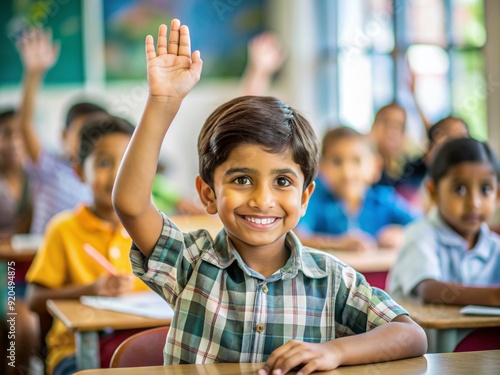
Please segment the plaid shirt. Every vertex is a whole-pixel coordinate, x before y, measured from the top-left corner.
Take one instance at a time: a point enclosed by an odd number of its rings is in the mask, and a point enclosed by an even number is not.
[[[205,229],[184,234],[164,215],[164,224],[161,235],[150,258],[145,258],[133,243],[130,255],[133,271],[150,287],[165,298],[175,311],[164,350],[164,364],[230,362],[259,362],[267,360],[272,351],[293,339],[306,342],[325,342],[336,338],[365,332],[392,320],[397,316],[408,313],[398,305],[382,290],[370,287],[363,276],[334,257],[323,252],[303,247],[292,231],[286,236],[286,246],[292,255],[284,266],[267,279],[247,266],[231,244],[223,229],[214,240]]]

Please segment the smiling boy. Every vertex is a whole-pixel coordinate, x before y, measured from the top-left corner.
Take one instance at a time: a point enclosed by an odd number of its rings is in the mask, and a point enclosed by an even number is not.
[[[114,207],[134,242],[130,253],[134,272],[165,299],[175,310],[164,351],[164,364],[230,362],[266,362],[259,374],[283,374],[300,365],[300,374],[336,368],[340,365],[364,363],[422,355],[426,349],[425,334],[385,292],[369,286],[361,275],[335,258],[318,251],[305,248],[291,231],[304,213],[313,190],[318,158],[318,141],[310,124],[294,110],[275,98],[250,96],[237,98],[219,107],[205,122],[198,140],[199,166],[200,175],[196,181],[197,190],[208,213],[219,215],[225,227],[214,240],[205,229],[184,234],[152,204],[150,194],[161,143],[183,99],[199,80],[202,64],[198,50],[191,54],[188,27],[173,19],[168,46],[166,25],[160,26],[156,53],[151,35],[146,38],[146,52],[148,63],[149,98],[142,118],[121,165],[114,190]]]

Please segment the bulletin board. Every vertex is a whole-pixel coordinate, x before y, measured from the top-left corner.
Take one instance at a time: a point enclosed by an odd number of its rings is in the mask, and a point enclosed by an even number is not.
[[[60,55],[56,65],[48,72],[45,82],[49,83],[66,84],[83,83],[84,77],[83,43],[82,34],[82,0],[1,0],[0,5],[0,23],[1,27],[0,38],[0,85],[17,84],[21,81],[22,65],[15,45],[25,29],[36,27],[51,28],[55,39],[61,44],[61,50]]]

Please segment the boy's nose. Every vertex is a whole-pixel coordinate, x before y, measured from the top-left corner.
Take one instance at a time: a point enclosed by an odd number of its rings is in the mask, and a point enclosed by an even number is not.
[[[252,193],[249,203],[251,207],[258,208],[262,210],[273,207],[275,206],[274,196],[270,188],[265,186],[261,186],[255,188]]]

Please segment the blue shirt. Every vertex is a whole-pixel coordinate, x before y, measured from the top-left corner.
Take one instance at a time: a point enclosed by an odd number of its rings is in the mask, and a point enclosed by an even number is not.
[[[344,202],[329,190],[320,177],[316,181],[316,188],[310,199],[306,213],[297,226],[297,230],[305,234],[319,233],[337,235],[344,234],[354,230],[360,230],[374,236],[384,227],[391,224],[406,225],[417,216],[407,202],[396,194],[393,188],[386,186],[373,186],[368,189],[357,215],[351,216],[345,210]]]
[[[388,290],[397,297],[407,297],[412,295],[416,286],[424,280],[428,279],[471,286],[481,287],[495,285],[500,285],[500,236],[490,231],[486,223],[481,226],[477,244],[469,251],[467,242],[444,222],[435,209],[429,216],[408,226],[406,230],[405,243],[391,272],[388,279]]]

